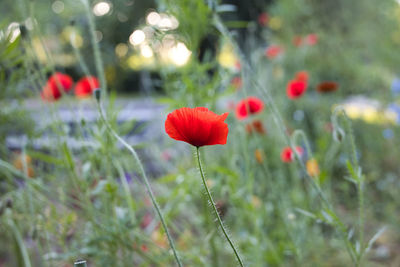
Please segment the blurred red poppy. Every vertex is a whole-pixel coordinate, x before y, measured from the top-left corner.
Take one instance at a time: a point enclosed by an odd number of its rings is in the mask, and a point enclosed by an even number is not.
[[[81,98],[86,98],[91,96],[94,89],[96,89],[100,87],[100,83],[98,79],[96,77],[92,76],[85,76],[78,81],[75,87],[75,93],[76,97]]]
[[[296,73],[295,76],[295,80],[300,81],[308,82],[309,76],[309,75],[307,71],[300,71]]]
[[[266,57],[270,59],[272,59],[276,57],[283,52],[283,48],[281,46],[277,45],[270,45],[270,46],[266,48],[265,53]]]
[[[50,101],[49,102],[58,100],[62,95],[60,91],[57,88],[49,86],[50,85],[45,85],[42,90],[41,94],[41,98],[46,101]]]
[[[307,87],[307,83],[304,81],[294,80],[290,80],[287,86],[287,96],[291,99],[296,99],[302,96],[305,92]]]
[[[72,78],[69,75],[58,72],[57,72],[50,76],[41,93],[41,96],[43,100],[49,101],[53,101],[57,100],[61,97],[63,92],[67,92],[72,88],[73,82]]]
[[[316,88],[318,92],[322,93],[326,93],[336,91],[338,88],[338,83],[337,83],[333,81],[325,81],[320,83],[319,83]]]
[[[293,45],[297,47],[301,46],[303,42],[303,38],[301,36],[297,35],[293,37],[292,41]]]
[[[288,146],[283,149],[281,153],[281,160],[286,163],[292,162],[294,160],[295,156],[291,148]],[[297,146],[296,148],[297,152],[301,157],[303,154],[303,149],[301,147]]]
[[[259,98],[255,97],[252,96],[244,99],[239,102],[236,107],[236,115],[239,120],[245,119],[246,118],[250,115],[258,113],[262,111],[264,107],[264,103]]]
[[[315,45],[316,43],[317,45],[318,39],[318,35],[316,34],[308,34],[305,38],[307,44],[311,46]]]
[[[258,23],[262,26],[267,26],[269,21],[269,17],[267,13],[265,12],[261,13],[258,17]]]
[[[173,139],[186,142],[194,146],[199,147],[209,145],[214,145],[218,144],[223,145],[227,143],[228,125],[224,122],[229,113],[225,113],[221,115],[216,114],[204,107],[200,107],[192,108],[184,107],[174,111],[168,115],[165,124],[166,133]]]

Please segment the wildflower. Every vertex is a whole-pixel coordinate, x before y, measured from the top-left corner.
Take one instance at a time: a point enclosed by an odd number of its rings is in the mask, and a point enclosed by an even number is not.
[[[264,158],[264,154],[262,150],[260,149],[256,149],[254,153],[256,159],[258,163],[261,163],[259,164],[263,163]]]
[[[223,145],[227,143],[228,125],[224,122],[229,113],[225,113],[221,115],[216,114],[204,107],[200,107],[192,108],[184,107],[174,111],[168,115],[165,124],[166,133],[173,139],[186,142],[194,146],[199,147],[209,145],[214,145],[218,144]]]
[[[270,59],[272,59],[276,57],[282,53],[283,52],[283,48],[281,46],[277,45],[270,45],[270,46],[266,48],[265,53],[266,57]]]
[[[282,150],[281,155],[281,160],[286,163],[292,162],[293,161],[295,156],[291,148],[290,147],[286,147]],[[296,149],[297,152],[300,156],[303,155],[303,149],[301,147],[297,146]]]
[[[254,120],[253,122],[249,123],[246,125],[246,129],[247,133],[252,134],[250,133],[256,132],[260,134],[265,134],[266,132],[264,128],[263,123],[259,120]]]
[[[320,173],[318,162],[317,163],[316,159],[312,158],[313,159],[309,159],[306,163],[306,169],[308,174],[313,177],[316,176],[318,176]]]
[[[91,97],[93,90],[99,88],[100,86],[100,84],[97,78],[92,76],[88,76],[81,78],[77,83],[75,87],[75,93],[76,97],[81,98]]]
[[[293,37],[292,42],[294,46],[298,47],[302,45],[303,41],[302,37],[298,35],[297,35]]]
[[[302,96],[305,92],[307,87],[307,83],[304,81],[292,80],[288,82],[287,89],[287,96],[291,99],[296,99]]]
[[[312,46],[316,44],[317,44],[318,40],[318,35],[314,33],[315,34],[308,34],[305,38],[307,44],[311,46]]]
[[[309,78],[309,75],[307,71],[300,71],[296,73],[295,76],[295,80],[299,81],[303,81],[303,82],[307,83]]]
[[[49,101],[53,101],[57,100],[61,97],[63,92],[68,92],[72,87],[73,81],[71,77],[69,75],[58,72],[57,72],[50,76],[41,93],[41,96],[43,100]]]
[[[14,160],[13,163],[14,167],[22,172],[24,172],[26,167],[26,174],[29,178],[33,178],[34,176],[34,171],[32,167],[31,166],[32,159],[31,158],[29,155],[17,155]]]
[[[237,104],[236,109],[236,115],[239,120],[245,119],[246,118],[250,115],[256,114],[262,111],[264,106],[264,103],[259,98],[255,97],[249,97],[242,100]]]
[[[265,12],[261,13],[258,17],[258,22],[261,26],[265,26],[264,27],[268,25],[269,17],[267,13]]]
[[[237,76],[236,76],[232,79],[231,84],[232,86],[237,89],[237,90],[241,88],[243,84],[241,77]]]
[[[338,88],[338,83],[337,83],[333,81],[325,81],[320,83],[319,83],[316,88],[316,90],[320,93],[326,93],[336,91]]]

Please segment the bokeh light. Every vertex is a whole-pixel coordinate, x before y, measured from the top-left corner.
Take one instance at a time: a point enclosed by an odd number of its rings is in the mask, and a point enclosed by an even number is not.
[[[138,45],[144,42],[145,38],[146,37],[144,32],[141,30],[136,30],[130,35],[129,40],[129,42],[133,45]]]
[[[111,9],[111,4],[107,2],[103,1],[104,2],[99,2],[94,5],[93,10],[94,15],[99,16],[103,16],[109,13]]]
[[[57,0],[53,2],[52,6],[51,6],[54,13],[59,14],[63,12],[64,10],[64,6],[65,6],[63,2],[59,0]]]
[[[121,58],[122,57],[123,57],[127,54],[128,50],[128,46],[124,43],[119,43],[115,48],[115,52],[117,56]]]
[[[153,56],[153,51],[149,45],[142,45],[140,48],[141,54],[143,57],[148,58],[154,57]]]
[[[151,12],[147,15],[146,20],[148,24],[154,26],[158,24],[161,19],[161,17],[157,12],[153,11]]]
[[[182,66],[186,64],[190,58],[190,57],[192,53],[186,46],[184,43],[180,42],[178,42],[175,46],[170,49],[168,53],[170,59],[174,64],[178,66]]]

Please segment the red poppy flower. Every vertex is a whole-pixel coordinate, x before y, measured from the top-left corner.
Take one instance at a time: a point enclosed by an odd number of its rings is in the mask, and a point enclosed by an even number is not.
[[[333,81],[325,81],[320,83],[319,83],[316,88],[318,92],[322,93],[326,93],[336,91],[338,88],[338,83],[337,83]]]
[[[303,42],[303,38],[301,36],[297,35],[295,36],[294,36],[292,41],[293,45],[297,47],[301,46]]]
[[[304,81],[292,80],[288,82],[287,89],[287,96],[291,99],[296,99],[302,96],[306,90],[307,86],[307,83]]]
[[[216,114],[204,107],[200,107],[192,108],[184,107],[174,111],[168,115],[165,124],[166,133],[173,139],[186,142],[194,146],[199,147],[209,145],[214,145],[219,144],[223,145],[227,143],[228,125],[224,122],[229,113],[225,113],[221,115]]]
[[[299,81],[303,81],[307,83],[308,81],[309,75],[307,71],[300,71],[296,73],[295,76],[295,80]]]
[[[247,98],[242,100],[237,104],[236,109],[236,115],[239,120],[245,119],[246,118],[250,115],[258,113],[262,111],[264,106],[264,103],[259,98],[255,97],[249,97]]]
[[[69,75],[58,72],[55,72],[48,80],[48,85],[61,91],[68,92],[72,87],[73,81],[71,77]]]
[[[99,80],[95,77],[91,76],[87,76],[82,78],[77,82],[77,83],[75,87],[75,95],[79,98],[83,98],[90,97],[92,94],[93,90],[100,87],[100,85]]]
[[[41,98],[46,101],[50,101],[49,102],[58,100],[62,95],[60,91],[55,87],[52,87],[48,85],[44,86],[42,91],[41,94]]]
[[[281,155],[281,160],[286,163],[292,162],[294,160],[295,156],[291,148],[290,147],[286,147],[282,150]],[[299,156],[303,155],[303,149],[301,147],[297,146],[296,149],[297,153],[301,155]]]
[[[258,17],[258,23],[262,26],[267,26],[269,19],[269,17],[267,13],[265,12],[261,13]]]
[[[50,76],[41,93],[42,100],[43,99],[47,101],[53,101],[57,100],[62,96],[62,92],[68,92],[72,87],[73,81],[71,77],[69,75],[58,72],[57,72]]]
[[[306,43],[311,46],[315,45],[316,43],[317,45],[318,39],[318,35],[316,34],[309,34],[304,38],[306,39]]]
[[[281,46],[277,45],[270,45],[265,51],[265,56],[266,54],[267,58],[272,59],[276,57],[283,52],[283,48]]]

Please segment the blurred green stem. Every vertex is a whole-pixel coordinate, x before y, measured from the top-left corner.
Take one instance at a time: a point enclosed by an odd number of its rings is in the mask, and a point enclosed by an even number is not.
[[[100,101],[100,97],[96,97],[97,101],[97,104],[100,116],[103,122],[107,129],[124,147],[130,151],[138,165],[142,176],[145,183],[146,188],[151,199],[153,205],[159,217],[168,239],[171,248],[178,266],[181,267],[183,266],[176,250],[175,246],[168,229],[166,225],[164,217],[161,212],[161,210],[157,202],[144,169],[143,165],[141,161],[134,148],[131,146],[122,138],[116,133],[107,120],[104,114],[103,108]],[[102,92],[100,91],[95,93]]]
[[[236,248],[230,238],[225,228],[216,206],[206,182],[201,162],[200,157],[199,147],[196,147],[196,155],[200,173],[201,175],[202,181],[208,197],[209,201],[213,208],[215,214],[225,237],[233,250],[237,260],[238,261],[240,266],[243,267],[244,265],[240,257]]]
[[[365,251],[364,238],[364,220],[365,216],[364,191],[364,177],[361,170],[357,156],[353,130],[351,122],[342,106],[339,106],[334,109],[332,116],[332,122],[335,128],[339,128],[338,115],[342,114],[344,118],[344,123],[345,133],[348,137],[347,139],[349,143],[348,146],[351,162],[351,166],[352,170],[349,170],[352,176],[354,182],[357,188],[359,216],[358,215],[359,244],[360,248],[357,252],[357,261],[356,266],[362,266],[363,255]]]
[[[29,255],[27,250],[20,232],[12,219],[8,219],[8,223],[14,236],[20,250],[24,264],[25,267],[30,267],[32,266],[30,260]]]
[[[104,99],[107,99],[107,86],[105,77],[104,73],[104,69],[102,59],[98,42],[96,42],[95,29],[95,24],[94,19],[88,0],[81,0],[84,6],[85,6],[86,14],[88,21],[89,25],[89,29],[91,44],[93,49],[95,64],[97,74],[100,80],[100,86],[102,90]]]

